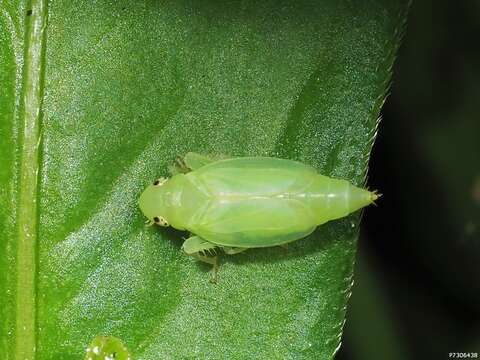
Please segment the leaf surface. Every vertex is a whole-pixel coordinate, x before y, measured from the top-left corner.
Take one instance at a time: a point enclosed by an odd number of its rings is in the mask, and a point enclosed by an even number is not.
[[[121,339],[135,359],[227,358],[232,359],[330,359],[339,345],[352,279],[359,214],[321,226],[314,234],[287,247],[253,250],[222,259],[218,285],[208,283],[208,268],[181,254],[182,232],[144,227],[144,220],[137,206],[138,195],[150,181],[165,174],[176,156],[190,151],[218,155],[267,155],[295,159],[310,164],[324,174],[362,183],[408,5],[402,0],[349,2],[332,0],[314,1],[72,1],[2,1],[0,31],[0,189],[0,285],[6,294],[0,298],[0,356],[5,359],[81,359],[94,336],[107,335]]]

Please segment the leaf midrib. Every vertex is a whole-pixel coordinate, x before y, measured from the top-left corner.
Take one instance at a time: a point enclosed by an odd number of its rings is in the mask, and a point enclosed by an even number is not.
[[[15,346],[14,359],[29,360],[35,359],[36,343],[36,284],[38,221],[38,177],[40,165],[40,150],[41,110],[43,95],[43,87],[45,48],[45,32],[47,17],[46,0],[31,0],[27,9],[27,17],[25,33],[26,44],[24,54],[23,82],[22,86],[20,119],[21,127],[21,139],[19,152],[20,164],[19,174],[20,184],[18,199],[17,233],[18,237],[16,259],[16,307]]]

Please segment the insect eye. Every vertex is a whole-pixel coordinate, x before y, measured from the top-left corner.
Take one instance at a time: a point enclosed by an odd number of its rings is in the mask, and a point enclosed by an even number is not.
[[[166,180],[164,177],[162,177],[158,179],[153,182],[153,185],[156,186],[160,186],[164,184]]]
[[[153,218],[154,222],[159,225],[164,227],[168,227],[169,225],[169,223],[162,217],[157,217],[157,216]]]

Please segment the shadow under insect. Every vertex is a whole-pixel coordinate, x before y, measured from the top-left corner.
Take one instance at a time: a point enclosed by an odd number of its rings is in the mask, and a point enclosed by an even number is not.
[[[235,254],[228,254],[223,251],[221,247],[214,248],[209,252],[204,252],[204,256],[212,259],[212,263],[205,261],[195,261],[195,266],[204,273],[213,273],[211,281],[216,282],[216,272],[221,271],[221,266],[229,263],[240,267],[247,266],[251,264],[264,265],[279,263],[304,258],[310,255],[321,254],[331,247],[337,242],[348,242],[356,240],[358,233],[358,224],[360,217],[360,213],[356,213],[344,218],[327,223],[318,228],[311,234],[304,238],[281,246],[257,248],[249,248],[242,252]],[[190,233],[181,231],[171,228],[151,228],[156,232],[158,231],[162,236],[162,240],[167,240],[178,252],[178,256],[188,256],[182,249],[183,241],[189,237]],[[195,256],[191,258],[198,260]],[[216,263],[212,264],[215,258]]]

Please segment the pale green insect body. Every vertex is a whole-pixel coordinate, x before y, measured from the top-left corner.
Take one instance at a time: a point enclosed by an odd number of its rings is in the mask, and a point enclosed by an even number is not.
[[[224,159],[217,162],[193,153],[188,153],[185,157],[185,164],[190,171],[184,174],[177,174],[167,180],[161,179],[151,185],[142,193],[139,203],[141,210],[150,221],[165,226],[170,225],[180,230],[188,230],[194,235],[186,241],[183,248],[188,254],[199,254],[220,246],[228,253],[235,253],[250,248],[276,246],[300,239],[313,232],[316,227],[328,221],[343,217],[373,202],[377,197],[376,193],[351,185],[348,181],[330,178],[319,174],[311,167],[295,161],[268,157],[251,157]]]

